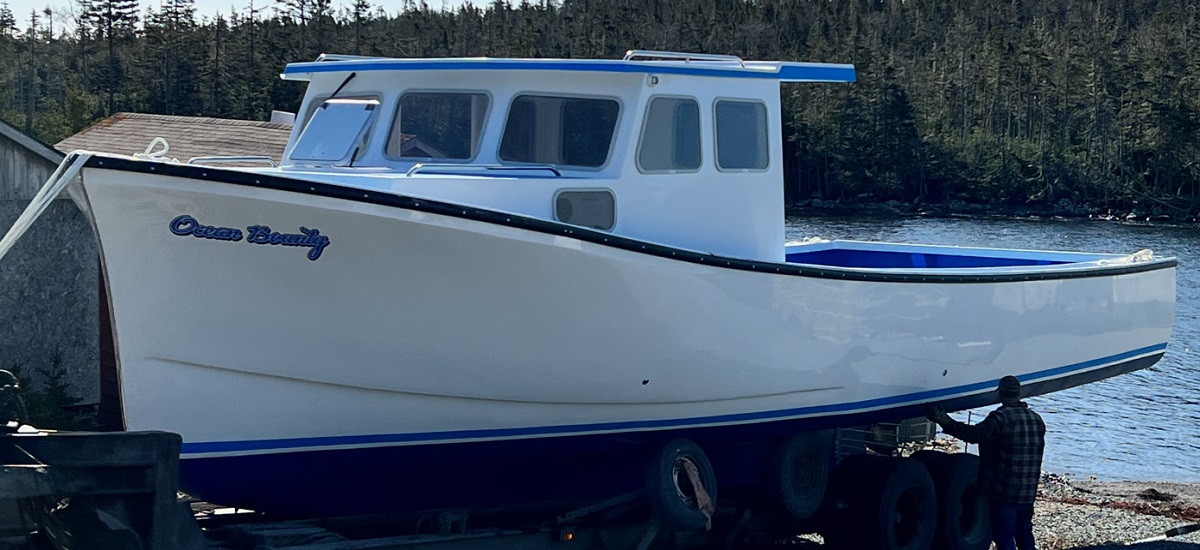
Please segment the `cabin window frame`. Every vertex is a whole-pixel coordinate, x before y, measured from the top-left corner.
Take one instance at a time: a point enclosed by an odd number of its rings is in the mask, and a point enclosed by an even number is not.
[[[315,97],[312,102],[307,105],[307,109],[304,112],[304,117],[294,122],[294,126],[302,132],[320,106],[330,99],[369,100],[377,100],[382,108],[385,104],[383,94],[376,92],[370,92],[368,93],[360,93],[332,96],[334,95],[319,96]]]
[[[711,112],[713,141],[714,165],[719,172],[726,173],[764,173],[770,171],[772,163],[770,131],[770,108],[766,101],[760,99],[740,97],[729,97],[721,96],[713,99]],[[722,102],[747,103],[761,105],[763,109],[764,119],[763,136],[765,141],[764,150],[766,163],[763,168],[723,168],[720,164],[720,140],[718,135],[719,131],[717,113],[717,105]]]
[[[636,167],[640,173],[650,175],[673,174],[692,174],[702,171],[705,165],[705,158],[703,154],[704,128],[700,98],[693,96],[674,94],[660,94],[649,97],[646,103],[634,158]],[[695,104],[697,112],[697,139],[700,158],[697,166],[693,169],[680,169],[648,170],[642,166],[640,157],[645,139],[651,105],[657,99],[669,99],[690,100]]]
[[[387,135],[382,145],[382,152],[385,159],[392,161],[401,162],[461,164],[469,164],[478,159],[483,149],[489,124],[495,105],[494,95],[490,91],[483,89],[412,88],[401,91],[396,97]],[[394,132],[399,131],[399,117],[402,116],[401,102],[404,95],[410,93],[442,93],[481,94],[487,97],[488,105],[482,117],[482,125],[479,132],[478,142],[475,146],[474,154],[468,159],[413,157],[393,156],[388,153],[388,146]]]
[[[601,172],[605,170],[611,165],[616,150],[616,146],[622,136],[622,123],[626,109],[621,97],[601,94],[588,94],[558,93],[534,89],[513,92],[508,103],[508,107],[503,114],[503,122],[500,128],[494,152],[494,157],[499,164],[509,166],[534,166],[547,165],[566,170],[588,172]],[[514,102],[523,96],[544,97],[559,99],[592,99],[614,101],[617,105],[618,109],[611,139],[604,163],[596,167],[577,165],[529,162],[506,160],[499,155],[504,142],[504,136],[508,127],[508,122]]]
[[[289,142],[285,151],[286,155],[286,160],[298,166],[320,167],[325,166],[351,166],[357,161],[370,153],[372,142],[376,139],[375,132],[385,106],[380,96],[373,96],[362,94],[352,94],[354,95],[317,97],[311,104],[302,126],[298,127],[294,126],[294,137],[289,137]],[[331,100],[376,101],[376,107],[375,112],[371,114],[360,131],[359,138],[361,147],[352,147],[348,156],[338,160],[319,160],[295,158],[295,149],[319,108]]]
[[[559,187],[553,194],[551,201],[552,214],[555,221],[566,224],[585,228],[596,231],[611,232],[616,228],[619,222],[619,218],[617,196],[614,190],[608,187]],[[612,197],[613,211],[612,225],[607,228],[600,228],[580,225],[571,223],[560,219],[558,215],[557,203],[561,194],[570,192],[603,192],[608,194]]]
[[[330,99],[375,100],[379,102],[380,111],[383,111],[385,106],[384,94],[377,92],[367,92],[342,95],[327,95],[314,97],[312,101],[306,105],[303,118],[297,118],[293,123],[293,132],[289,137],[289,141],[285,151],[285,161],[307,165],[308,161],[294,161],[290,159],[295,146],[318,108]],[[384,113],[380,112],[375,115],[374,121],[367,130],[363,140],[364,146],[358,154],[353,155],[352,160],[360,159],[371,151],[374,137],[374,127]]]

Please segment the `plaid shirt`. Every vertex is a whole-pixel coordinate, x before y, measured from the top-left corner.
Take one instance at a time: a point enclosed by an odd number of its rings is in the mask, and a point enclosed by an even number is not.
[[[1040,474],[1046,429],[1042,418],[1024,403],[1004,405],[989,414],[985,420],[975,425],[969,425],[954,421],[942,428],[945,433],[969,443],[979,443],[980,467],[978,478],[978,487],[993,500],[1022,504],[1031,504],[1035,501]]]

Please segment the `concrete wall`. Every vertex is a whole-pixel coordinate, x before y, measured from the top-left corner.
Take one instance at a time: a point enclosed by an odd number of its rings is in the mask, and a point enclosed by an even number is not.
[[[0,263],[0,369],[20,364],[25,372],[33,373],[42,368],[49,368],[54,357],[59,355],[69,388],[85,403],[99,402],[99,382],[98,250],[92,230],[81,212],[65,197],[55,201]],[[12,136],[9,128],[0,128],[0,234],[6,233],[32,197],[56,168],[42,144],[31,143],[22,136]]]

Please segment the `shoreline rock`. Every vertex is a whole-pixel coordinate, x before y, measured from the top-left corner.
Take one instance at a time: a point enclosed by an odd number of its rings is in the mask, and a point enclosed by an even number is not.
[[[1127,543],[1161,535],[1169,529],[1200,522],[1200,484],[1159,482],[1078,480],[1068,475],[1043,473],[1035,508],[1034,529],[1041,550],[1078,550],[1118,546],[1143,550],[1165,550],[1200,549],[1200,531],[1162,541],[1123,546]]]

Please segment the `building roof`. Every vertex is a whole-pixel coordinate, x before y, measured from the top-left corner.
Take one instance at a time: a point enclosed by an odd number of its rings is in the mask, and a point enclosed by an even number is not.
[[[25,134],[16,128],[0,120],[0,136],[3,136],[17,143],[51,163],[56,165],[62,161],[64,155],[55,150],[48,145],[32,137]]]
[[[169,143],[169,150],[164,156],[186,162],[190,158],[205,156],[229,155],[246,156],[267,156],[280,161],[293,126],[279,123],[227,119],[134,113],[118,113],[56,144],[56,148],[63,153],[78,149],[129,155],[143,152],[155,137],[161,137]]]

